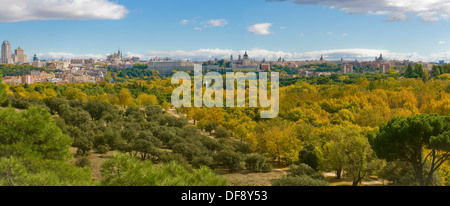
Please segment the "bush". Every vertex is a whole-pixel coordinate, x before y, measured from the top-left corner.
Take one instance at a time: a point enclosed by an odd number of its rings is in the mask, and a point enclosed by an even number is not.
[[[250,144],[246,143],[233,141],[232,144],[233,147],[235,148],[234,151],[239,152],[243,154],[248,154],[252,153],[251,149],[250,148]]]
[[[176,162],[182,165],[186,168],[191,169],[191,167],[185,157],[180,154],[169,153],[167,152],[162,154],[161,154],[159,159],[161,163],[165,163]]]
[[[215,137],[218,138],[229,138],[231,135],[229,131],[225,128],[221,126],[219,126],[215,131]]]
[[[87,167],[91,167],[91,162],[89,158],[85,156],[83,156],[78,158],[77,157],[75,165],[78,167],[82,167],[80,168]]]
[[[191,170],[186,168],[178,163],[174,162],[167,163],[160,166],[157,166],[148,161],[140,161],[136,158],[133,158],[123,154],[121,155],[117,155],[104,162],[102,166],[102,179],[101,184],[105,186],[226,186],[227,182],[226,179],[222,178],[206,167],[203,167],[198,170]]]
[[[99,145],[97,148],[97,152],[100,154],[106,154],[109,150],[109,148],[107,146],[103,145]]]
[[[305,164],[302,164],[298,165],[292,165],[289,171],[289,176],[295,177],[299,176],[303,176],[306,175],[311,177],[315,179],[324,179],[323,175],[312,168],[309,165]]]
[[[207,166],[212,169],[216,168],[215,167],[214,159],[212,157],[208,156],[196,156],[198,157],[194,157],[192,161],[192,166],[196,168],[200,168],[202,166]]]
[[[228,168],[230,173],[237,172],[238,172],[243,169],[243,161],[242,163],[243,158],[241,154],[228,150],[222,150],[216,155],[214,159],[215,159],[216,163],[220,164],[227,168]]]
[[[175,153],[183,155],[188,161],[192,161],[194,157],[199,156],[200,156],[201,152],[200,148],[196,145],[191,143],[177,143],[179,144],[175,144],[172,148],[174,154]]]
[[[260,172],[262,171],[265,164],[266,164],[266,160],[265,157],[259,154],[255,153],[246,156],[245,161],[245,165],[247,169],[253,172]]]
[[[207,123],[205,126],[205,131],[210,133],[210,135],[212,135],[212,131],[214,131],[217,127],[218,126],[214,123]]]
[[[328,186],[329,184],[325,179],[321,173],[316,171],[308,165],[304,164],[299,164],[301,165],[294,165],[290,168],[288,176],[278,179],[273,180],[271,181],[273,186]]]
[[[262,170],[263,173],[267,173],[272,171],[272,166],[269,164],[267,163],[263,165]]]

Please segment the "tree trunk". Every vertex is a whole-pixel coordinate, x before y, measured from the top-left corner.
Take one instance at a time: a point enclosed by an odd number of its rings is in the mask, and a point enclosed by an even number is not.
[[[423,178],[421,163],[418,164],[420,165],[415,165],[414,168],[416,175],[416,177],[419,181],[420,186],[425,186],[425,184]]]
[[[336,169],[336,179],[341,179],[341,177],[342,169],[338,169],[337,171]]]

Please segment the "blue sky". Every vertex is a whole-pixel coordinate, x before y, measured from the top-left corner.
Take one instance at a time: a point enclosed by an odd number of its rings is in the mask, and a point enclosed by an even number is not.
[[[23,11],[7,13],[12,7],[0,8],[0,39],[9,40],[14,49],[21,45],[30,57],[36,52],[41,58],[64,58],[87,57],[103,58],[107,54],[116,52],[119,47],[128,55],[141,57],[145,59],[157,56],[162,57],[168,56],[173,58],[203,60],[211,58],[223,58],[233,54],[237,56],[247,49],[251,58],[262,59],[274,59],[280,56],[290,59],[318,59],[322,53],[327,59],[372,59],[381,52],[387,59],[437,61],[441,59],[450,60],[450,24],[446,16],[450,11],[449,0],[438,0],[431,4],[424,3],[417,0],[396,0],[404,3],[393,8],[391,0],[364,1],[360,0],[343,0],[339,1],[319,0],[313,6],[306,0],[269,1],[261,0],[124,0],[117,1],[94,0],[89,3],[73,5],[65,5],[67,1],[61,0],[59,4],[49,0],[0,0],[1,5],[27,4]],[[429,12],[415,11],[415,7],[422,7]],[[43,5],[35,6],[38,1]]]

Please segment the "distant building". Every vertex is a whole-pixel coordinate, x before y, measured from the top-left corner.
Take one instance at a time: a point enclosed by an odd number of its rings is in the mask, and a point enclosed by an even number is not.
[[[45,65],[45,63],[40,61],[36,55],[35,53],[34,55],[32,65],[36,67],[44,67]]]
[[[5,40],[6,41],[3,41],[1,48],[1,63],[6,64],[12,64],[14,63],[12,58],[11,47],[10,43],[9,42]]]
[[[345,74],[349,73],[353,73],[353,65],[349,64],[342,64],[341,67],[341,73]]]
[[[314,72],[313,71],[309,71],[309,69],[301,69],[299,72],[299,76],[300,78],[305,77],[309,77],[314,76]]]
[[[234,70],[251,70],[255,71],[259,70],[260,67],[259,66],[255,61],[250,59],[246,51],[242,59],[240,55],[237,61],[233,61],[232,57],[231,55],[230,64],[230,68]]]
[[[165,59],[163,60],[159,59],[155,61],[150,61],[148,64],[148,68],[153,70],[157,70],[162,76],[168,76],[173,70],[182,71],[193,71],[194,69],[194,62],[177,61],[173,61],[169,59]]]
[[[260,67],[261,67],[261,70],[270,70],[271,67],[269,63],[262,63]]]
[[[117,62],[122,60],[123,59],[123,55],[121,51],[119,50],[118,49],[118,53],[115,53],[107,56],[107,61],[112,62]]]
[[[321,57],[319,61],[319,62],[324,63],[327,61],[323,58],[323,55],[321,55]]]
[[[388,63],[384,64],[381,64],[380,67],[380,71],[383,73],[388,73],[391,68],[390,64],[386,64]]]
[[[381,55],[377,58],[376,56],[375,61],[376,62],[380,62],[384,61],[382,54],[379,54]]]
[[[29,63],[28,56],[25,54],[24,49],[23,49],[19,46],[16,50],[15,48],[15,52],[12,57],[12,58],[15,63]]]

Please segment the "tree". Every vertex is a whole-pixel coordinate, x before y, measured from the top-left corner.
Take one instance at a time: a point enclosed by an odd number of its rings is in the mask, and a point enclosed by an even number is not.
[[[228,150],[223,150],[216,154],[216,155],[214,158],[217,163],[222,165],[227,168],[228,168],[230,173],[235,172],[237,172],[243,169],[242,164],[243,158],[241,154]]]
[[[0,81],[0,104],[2,104],[6,100],[8,95],[6,90],[6,86],[1,82],[1,78]],[[1,73],[0,71],[0,75],[1,77]]]
[[[319,158],[317,154],[316,155],[316,150],[314,145],[308,145],[299,152],[299,163],[303,163],[307,165],[308,165],[315,170],[317,170],[319,165]]]
[[[450,152],[450,141],[449,137],[450,123],[450,116],[442,116],[431,114],[422,114],[408,117],[400,117],[394,118],[385,124],[381,125],[379,134],[370,134],[370,142],[378,157],[391,161],[399,160],[409,162],[414,169],[416,178],[422,186],[430,185],[434,172],[449,158]],[[430,168],[424,174],[424,164],[430,164]]]
[[[264,156],[257,153],[252,153],[254,154],[250,154],[245,157],[245,167],[249,170],[253,172],[260,172],[269,167],[266,162],[266,160]]]
[[[416,78],[420,77],[418,73],[415,72],[418,72],[420,69],[420,67],[415,68],[417,69],[412,69],[414,68],[409,64],[407,67],[406,71],[405,72],[405,77],[410,78]]]
[[[194,157],[199,156],[200,156],[201,152],[202,152],[201,148],[194,144],[190,143],[177,143],[179,144],[175,144],[172,149],[173,151],[173,153],[177,153],[183,155],[188,161],[192,161]]]
[[[157,105],[158,103],[157,97],[155,95],[151,95],[143,93],[144,94],[140,94],[137,98],[139,100],[140,106],[145,107],[151,106],[153,105]]]
[[[221,126],[219,126],[215,131],[215,137],[218,138],[229,138],[231,136],[229,131],[225,128]]]
[[[91,116],[93,120],[99,120],[103,118],[108,112],[113,113],[118,111],[117,106],[114,106],[105,102],[104,102],[97,100],[89,100],[84,106],[83,104],[83,109],[88,112]]]
[[[63,134],[60,128],[56,125],[55,121],[47,110],[36,107],[32,107],[24,111],[15,112],[13,108],[9,108],[4,110],[0,110],[0,131],[1,135],[0,142],[0,157],[8,157],[12,156],[25,157],[30,157],[46,159],[61,160],[67,160],[71,155],[69,151],[69,148],[72,142],[69,136]]]
[[[122,88],[118,95],[119,101],[120,106],[124,107],[124,108],[129,106],[132,102],[133,99],[130,92],[127,88]]]
[[[374,171],[380,167],[380,163],[376,158],[375,154],[371,148],[369,143],[366,137],[361,135],[356,135],[347,137],[344,141],[345,147],[345,151],[344,151],[346,155],[345,160],[344,170],[346,171],[349,176],[353,178],[353,186],[356,186]]]
[[[58,96],[57,95],[54,89],[50,88],[46,88],[44,89],[43,90],[43,94],[42,94],[44,99],[46,98],[50,98]]]
[[[192,119],[194,121],[194,125],[196,125],[196,122],[201,120],[205,117],[205,113],[203,109],[201,108],[195,107],[190,110],[190,115],[189,115]]]
[[[213,131],[217,128],[217,124],[213,123],[207,123],[205,126],[205,131],[210,133],[210,135],[212,135],[212,131]]]
[[[76,100],[83,101],[87,96],[81,89],[77,88],[69,87],[66,91],[66,99],[69,100]]]

